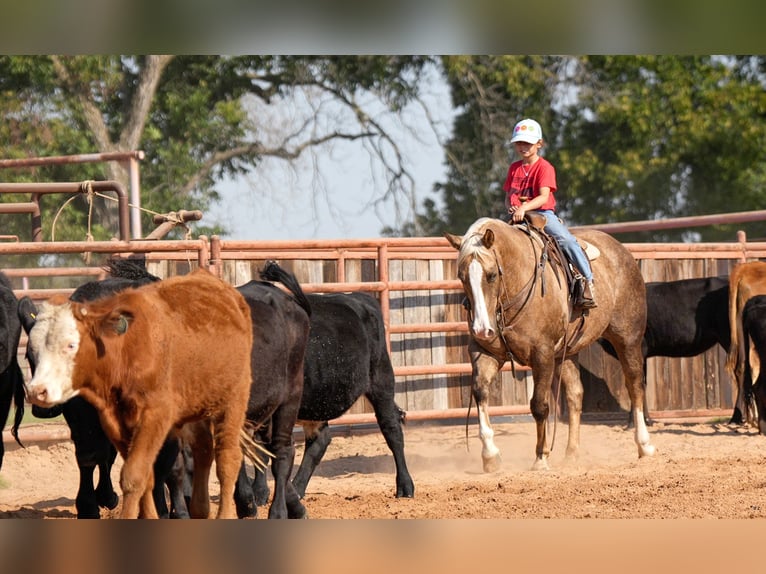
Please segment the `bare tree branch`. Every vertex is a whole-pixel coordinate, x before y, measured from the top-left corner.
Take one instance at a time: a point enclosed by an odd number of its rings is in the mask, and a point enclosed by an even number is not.
[[[140,73],[138,87],[132,99],[130,107],[126,117],[126,122],[120,136],[118,147],[123,151],[131,151],[138,148],[140,141],[157,88],[164,70],[174,56],[163,55],[159,56],[150,55],[145,58],[145,64]]]
[[[326,143],[332,140],[341,139],[351,141],[376,135],[371,132],[354,134],[334,132],[324,136],[310,139],[290,149],[286,147],[265,147],[259,142],[226,150],[213,154],[203,165],[194,176],[187,181],[181,189],[181,193],[185,195],[189,193],[218,166],[227,161],[240,157],[246,157],[254,155],[263,157],[267,156],[287,160],[297,159],[306,149]]]

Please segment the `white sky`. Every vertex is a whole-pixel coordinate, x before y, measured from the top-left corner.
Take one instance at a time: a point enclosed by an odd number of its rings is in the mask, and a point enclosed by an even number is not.
[[[323,148],[315,156],[305,153],[299,158],[297,168],[291,169],[284,161],[265,160],[254,174],[219,186],[223,199],[221,204],[204,215],[203,222],[223,222],[232,232],[225,238],[243,240],[328,239],[371,238],[380,236],[381,229],[386,225],[397,227],[397,210],[400,221],[411,220],[409,205],[402,201],[398,206],[392,199],[373,206],[373,201],[385,192],[385,182],[371,166],[370,157],[358,141],[353,143],[341,142]],[[433,183],[445,178],[444,154],[437,138],[445,139],[449,136],[452,125],[452,113],[447,86],[433,73],[432,84],[425,89],[423,98],[438,123],[438,138],[419,105],[408,106],[395,121],[385,123],[395,134],[405,157],[404,162],[415,178],[416,203],[419,207],[423,199],[430,197],[439,203],[439,198],[432,193]],[[406,126],[416,126],[416,134],[412,133]],[[315,176],[315,165],[322,176]]]

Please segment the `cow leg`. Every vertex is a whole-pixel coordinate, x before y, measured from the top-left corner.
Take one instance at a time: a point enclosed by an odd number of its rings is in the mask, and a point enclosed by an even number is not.
[[[191,498],[189,502],[189,513],[192,518],[208,518],[210,513],[209,494],[208,488],[213,458],[213,438],[208,421],[203,421],[186,424],[183,430],[183,437],[192,452],[193,465]]]
[[[70,429],[70,435],[75,447],[75,456],[80,475],[80,481],[76,501],[78,518],[100,518],[99,507],[114,509],[119,502],[119,498],[113,487],[111,476],[111,470],[117,454],[116,449],[103,430],[97,409],[81,397],[75,397],[59,408],[43,409],[33,407],[33,415],[40,417],[63,415]],[[96,467],[99,473],[97,486],[94,490],[93,474]]]
[[[402,429],[405,413],[394,403],[394,379],[392,369],[390,375],[390,381],[382,385],[373,381],[373,390],[366,395],[373,407],[379,427],[394,458],[396,469],[396,497],[403,497],[410,498],[414,497],[414,484],[407,468],[404,450],[404,434]],[[379,394],[380,389],[384,389],[383,393]]]
[[[621,344],[616,346],[625,379],[625,383],[630,397],[634,428],[634,440],[638,449],[639,458],[654,455],[655,447],[651,444],[651,440],[645,420],[643,409],[645,391],[643,381],[643,358],[640,344],[629,345]]]
[[[567,459],[576,460],[579,454],[580,438],[580,426],[582,409],[583,391],[583,386],[580,377],[578,365],[571,357],[565,360],[561,366],[561,379],[565,389],[568,411],[569,428],[568,433],[568,440],[566,452]]]
[[[187,457],[183,447],[178,440],[179,451],[175,459],[166,483],[168,487],[168,491],[171,505],[169,517],[175,519],[186,519],[190,518],[188,507],[191,492],[189,475],[187,463]]]
[[[255,518],[257,515],[257,505],[254,493],[254,483],[260,472],[256,466],[255,472],[257,477],[252,482],[247,473],[245,461],[243,460],[240,468],[235,486],[234,495],[234,499],[238,518]]]
[[[223,420],[214,423],[216,472],[220,485],[220,500],[217,515],[218,519],[236,518],[237,514],[234,499],[235,484],[243,462],[243,456],[239,441],[240,437],[240,431],[244,423],[244,409],[239,416],[231,416],[228,412]]]
[[[255,504],[258,506],[264,506],[269,502],[270,494],[270,490],[267,479],[267,468],[270,462],[270,459],[264,455],[261,460],[265,466],[262,468],[256,467],[254,473],[254,478],[252,483],[252,487],[254,495]]]
[[[119,502],[119,498],[117,494],[114,490],[111,478],[111,470],[117,456],[117,452],[113,445],[109,442],[108,447],[108,454],[106,459],[98,462],[99,478],[95,493],[98,506],[111,510],[115,508]]]
[[[123,501],[122,518],[135,518],[140,516],[144,518],[157,518],[157,512],[152,494],[154,483],[153,464],[170,430],[172,417],[163,411],[164,405],[155,409],[144,408],[141,424],[134,429],[127,452],[122,453],[125,460],[121,474],[120,483],[123,493]]]
[[[95,468],[94,464],[84,465],[78,464],[79,478],[78,490],[75,501],[75,505],[78,519],[96,519],[100,518],[99,505],[96,498],[96,493],[94,487],[93,475]]]
[[[292,481],[298,495],[302,498],[305,496],[307,485],[317,466],[323,457],[332,439],[330,430],[326,421],[322,422],[302,422],[302,426],[304,430],[305,442],[305,447],[304,454],[298,469]]]
[[[491,425],[488,410],[489,388],[503,364],[491,356],[484,353],[474,342],[469,341],[469,351],[471,358],[473,375],[472,392],[477,405],[479,428],[479,437],[482,443],[482,454],[483,470],[488,473],[499,470],[500,464],[500,452],[494,442],[494,432]]]
[[[179,439],[173,436],[166,439],[161,448],[153,465],[154,479],[153,497],[158,516],[161,518],[169,518],[171,513],[167,503],[166,492],[166,485],[168,486],[172,496],[174,493],[170,487],[171,483],[179,479],[173,475],[173,469],[180,454]],[[186,509],[182,507],[182,513]]]
[[[298,411],[298,404],[293,405],[283,405],[272,415],[272,438],[270,449],[274,457],[271,463],[272,473],[274,477],[274,493],[268,516],[270,519],[279,518],[306,518],[306,511],[295,488],[290,479],[294,461],[295,452],[292,434]]]

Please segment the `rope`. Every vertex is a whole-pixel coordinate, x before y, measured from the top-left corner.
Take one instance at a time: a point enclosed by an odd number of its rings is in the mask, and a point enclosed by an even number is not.
[[[93,180],[87,180],[80,183],[80,192],[67,199],[57,212],[52,223],[51,236],[51,241],[55,241],[55,231],[57,223],[59,217],[66,207],[80,195],[85,194],[88,205],[88,213],[86,237],[86,241],[95,241],[94,237],[92,233],[93,209],[93,201],[94,197],[99,197],[107,201],[118,202],[118,199],[93,190]],[[158,215],[167,217],[167,221],[174,223],[173,225],[182,227],[185,231],[184,240],[192,240],[192,232],[190,228],[176,213],[164,214],[143,207],[128,203],[129,207],[138,209],[143,212],[154,216]],[[87,263],[92,253],[83,253]],[[187,255],[187,261],[191,267],[191,257]]]

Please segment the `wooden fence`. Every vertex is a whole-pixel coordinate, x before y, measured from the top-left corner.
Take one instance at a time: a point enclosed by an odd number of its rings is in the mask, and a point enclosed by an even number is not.
[[[0,267],[14,282],[18,296],[27,295],[39,301],[55,293],[67,293],[80,283],[103,275],[99,264],[112,254],[145,256],[150,271],[161,277],[183,274],[201,265],[235,286],[256,277],[266,260],[273,259],[295,274],[307,292],[366,290],[376,295],[381,302],[396,379],[398,404],[412,416],[427,418],[464,413],[469,403],[470,371],[466,350],[468,335],[461,286],[456,279],[455,252],[443,238],[402,238],[359,240],[273,241],[233,241],[201,237],[195,240],[26,243],[0,243]],[[647,377],[648,406],[653,416],[723,416],[731,412],[733,398],[732,385],[724,369],[725,354],[717,348],[693,358],[650,358]],[[738,261],[766,258],[766,243],[743,242],[692,244],[627,244],[647,281],[661,281],[710,276],[725,276]],[[618,362],[594,345],[580,354],[581,371],[585,389],[584,414],[606,415],[624,413],[629,404]],[[527,413],[532,382],[530,372],[518,365],[515,378],[507,364],[491,392],[490,403],[498,413]],[[91,264],[72,268],[27,269],[10,266],[14,255],[27,254],[90,253]],[[365,420],[371,410],[365,399],[360,399],[350,412]]]

